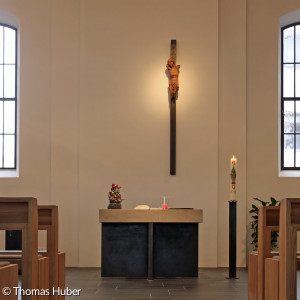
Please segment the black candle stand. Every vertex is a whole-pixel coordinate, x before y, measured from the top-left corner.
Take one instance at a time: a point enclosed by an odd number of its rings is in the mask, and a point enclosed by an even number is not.
[[[225,277],[228,279],[239,279],[236,275],[236,206],[237,202],[236,200],[233,200],[229,201],[229,277]]]

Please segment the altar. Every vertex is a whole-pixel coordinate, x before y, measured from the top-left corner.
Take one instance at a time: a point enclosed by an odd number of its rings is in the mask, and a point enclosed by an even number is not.
[[[100,209],[99,214],[99,220],[102,225],[101,271],[102,277],[148,278],[149,279],[167,277],[198,277],[198,224],[203,222],[203,211],[200,209],[134,210],[118,209]]]

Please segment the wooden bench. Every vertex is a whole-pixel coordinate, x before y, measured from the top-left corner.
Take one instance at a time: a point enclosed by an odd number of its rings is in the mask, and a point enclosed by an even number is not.
[[[265,262],[266,258],[271,258],[275,255],[271,253],[271,235],[272,231],[279,231],[280,207],[272,206],[265,206],[259,208],[258,231],[258,274],[257,278],[258,282],[258,300],[265,300]]]
[[[300,198],[289,198],[281,200],[280,223],[280,251],[279,274],[279,300],[297,300],[297,266],[296,262],[297,252],[297,231],[300,231]]]
[[[279,221],[280,207],[263,206],[259,208],[258,229],[258,253],[249,253],[248,260],[248,300],[265,300],[265,262],[266,258],[271,258],[275,255],[278,255],[278,253],[271,253],[271,231],[279,231]]]
[[[0,300],[16,300],[18,299],[17,295],[13,292],[8,296],[3,295],[3,288],[8,287],[9,287],[11,291],[15,291],[14,290],[13,288],[18,286],[18,266],[15,264],[10,264],[10,262],[0,262]]]
[[[280,207],[262,207],[259,209],[258,240],[258,253],[254,254],[253,253],[249,254],[248,263],[248,299],[254,300],[275,300],[279,299],[279,252],[271,252],[271,232],[280,230],[279,222],[280,218]],[[298,254],[295,260],[298,270],[300,266],[300,260]]]
[[[13,264],[17,264],[18,266],[19,275],[20,273],[21,275],[22,265],[22,250],[0,250],[0,263],[3,261],[8,261]],[[38,259],[45,257],[42,254],[38,253]]]
[[[22,288],[32,290],[38,288],[38,262],[37,257],[38,253],[38,219],[37,200],[34,198],[0,198],[0,230],[22,230],[22,236]],[[24,295],[21,300],[36,299],[34,296],[28,296]]]
[[[298,257],[296,244],[297,240],[297,231],[300,231],[300,199],[292,198],[281,200],[281,207],[261,207],[259,211],[259,224],[258,233],[259,237],[258,246],[258,254],[249,256],[249,267],[251,272],[248,269],[249,279],[249,292],[249,299],[282,300],[297,300],[297,271],[300,265],[300,258]],[[271,238],[271,231],[280,231],[279,255],[270,252]],[[252,273],[255,268],[257,262],[257,294],[255,294],[255,283],[253,283],[255,277]],[[252,261],[250,263],[250,257]]]
[[[265,300],[278,300],[279,298],[279,256],[275,256],[271,258],[267,258],[265,261]]]
[[[248,300],[258,300],[258,282],[257,278],[258,272],[258,254],[257,252],[255,253],[249,253],[248,256]]]
[[[58,232],[59,234],[58,225],[58,207],[53,205],[51,206],[42,205],[38,207],[38,223],[39,221],[38,230],[46,230],[47,234],[47,247],[46,254],[49,258],[50,264],[49,272],[50,282],[50,289],[55,288],[56,291],[58,287],[61,289],[65,289],[65,253],[58,251]],[[50,295],[50,299],[58,299],[62,300],[65,299],[65,296],[59,296],[55,295]]]
[[[47,289],[51,289],[51,292],[54,287],[56,291],[58,288],[65,289],[65,253],[61,252],[58,252],[58,206],[51,206],[39,205],[38,208],[38,230],[45,230],[47,234],[47,248],[45,252],[39,252],[39,254],[44,256],[44,258],[48,257],[49,261],[49,266],[39,265],[39,274],[41,274],[39,278],[40,282],[39,289],[45,289],[47,279],[48,281],[48,285]],[[22,260],[22,251],[0,251],[0,259],[9,259],[9,260],[19,264]],[[50,299],[59,299],[61,300],[65,299],[65,296],[61,295],[62,296],[52,295],[50,292]],[[42,270],[47,270],[48,277],[46,279]]]

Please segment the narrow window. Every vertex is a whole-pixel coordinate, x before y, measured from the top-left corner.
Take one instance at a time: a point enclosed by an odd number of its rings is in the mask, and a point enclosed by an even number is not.
[[[0,24],[0,169],[16,169],[16,146],[17,137],[16,133],[17,123],[17,67],[17,30],[13,27],[2,24]]]
[[[300,170],[300,23],[296,23],[282,28],[281,37],[281,170]]]

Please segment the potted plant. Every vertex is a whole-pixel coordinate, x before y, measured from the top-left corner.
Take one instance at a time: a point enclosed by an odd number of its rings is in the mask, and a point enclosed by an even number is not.
[[[252,204],[252,208],[249,212],[252,216],[250,217],[254,220],[250,223],[250,227],[253,231],[251,235],[252,241],[251,240],[251,245],[253,245],[255,251],[256,249],[257,251],[258,243],[258,216],[259,208],[254,204]],[[274,198],[270,196],[270,201],[264,201],[260,199],[256,198],[252,198],[255,200],[261,203],[262,206],[280,206],[280,201],[278,201]],[[272,231],[271,236],[271,249],[273,250],[277,248],[278,232],[276,231]]]
[[[124,199],[122,199],[120,192],[121,187],[118,186],[118,184],[112,184],[111,190],[108,194],[109,202],[108,209],[120,209],[122,208],[121,203]]]

